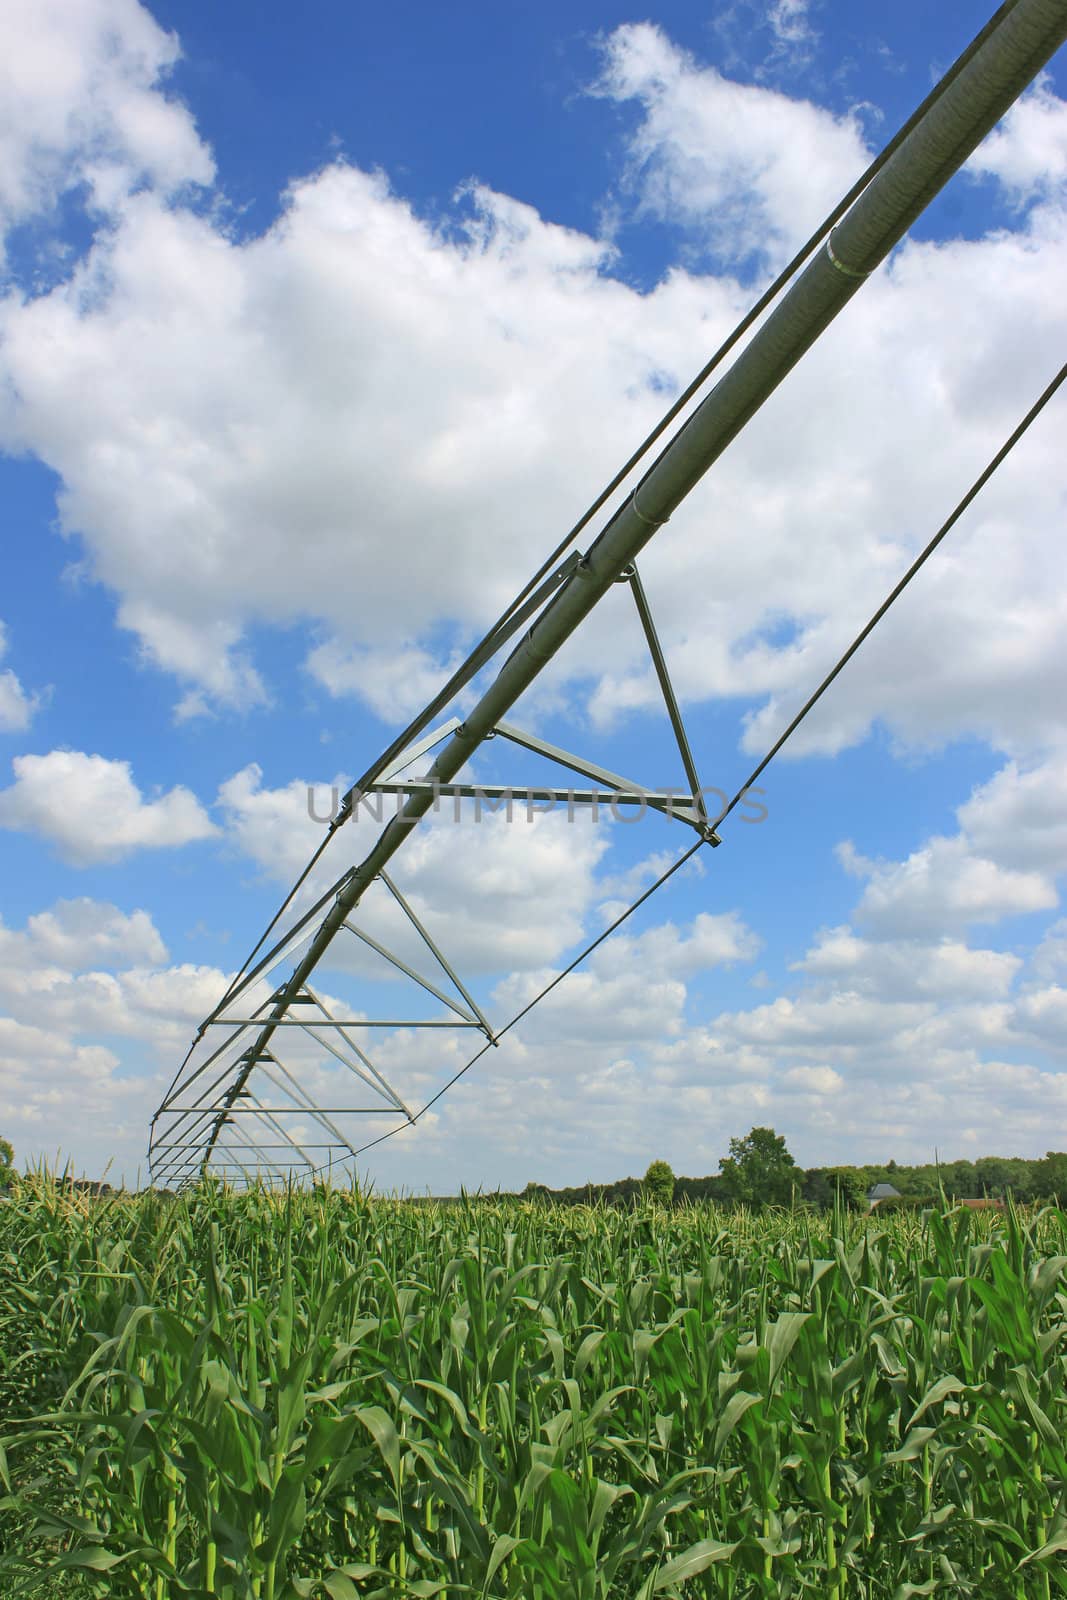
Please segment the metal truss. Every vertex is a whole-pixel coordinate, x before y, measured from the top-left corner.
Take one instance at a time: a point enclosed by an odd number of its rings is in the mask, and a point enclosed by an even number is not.
[[[372,1015],[338,1016],[306,979],[290,991],[273,976],[299,966],[299,953],[323,934],[348,875],[313,908],[316,921],[301,916],[258,966],[243,975],[199,1029],[192,1048],[153,1119],[150,1153],[153,1182],[181,1188],[208,1173],[234,1184],[307,1178],[334,1162],[350,1160],[356,1155],[352,1118],[391,1118],[394,1126],[413,1121],[409,1107],[372,1059],[372,1033],[405,1030],[474,1030],[495,1045],[493,1028],[471,991],[384,866],[371,882],[382,886],[419,946],[432,977],[347,914],[328,933],[331,942],[347,934],[417,992],[438,1002],[448,1014],[405,1018]],[[401,774],[461,727],[456,717],[410,746],[358,795],[346,796],[348,818],[376,797],[418,798],[436,809],[445,801],[471,801],[492,811],[517,803],[565,803],[569,806],[648,809],[687,825],[709,844],[720,843],[711,825],[679,704],[637,567],[631,563],[618,580],[631,591],[687,782],[677,789],[657,791],[500,720],[490,734],[597,784],[592,790],[527,784],[443,783],[435,777],[403,778]],[[326,1068],[335,1083],[341,1070],[361,1087],[353,1100],[326,1106],[315,1100]],[[303,1048],[297,1061],[279,1031],[293,1030]],[[300,1131],[304,1123],[314,1123],[314,1139]]]
[[[152,1122],[149,1156],[153,1182],[180,1188],[210,1173],[234,1183],[309,1178],[331,1162],[354,1159],[357,1119],[373,1118],[399,1130],[416,1119],[385,1071],[381,1059],[412,1033],[442,1041],[477,1032],[488,1049],[499,1036],[386,868],[417,826],[449,794],[455,802],[500,807],[515,799],[649,808],[696,831],[698,843],[718,844],[669,672],[636,565],[637,556],[1067,37],[1067,0],[1016,0],[1003,5],[824,226],[778,282],[790,286],[588,548],[559,562],[566,540],[518,598],[449,682],[346,795],[320,849],[219,1003],[201,1025]],[[523,731],[507,720],[515,703],[615,583],[630,588],[686,778],[679,792],[652,789]],[[487,740],[502,739],[589,781],[594,788],[485,786],[461,778],[470,758]],[[328,1000],[318,975],[372,958],[420,998],[407,1018],[372,1014]],[[398,808],[362,861],[350,867],[309,905],[313,868],[362,804],[394,795]],[[430,724],[525,629],[466,718]],[[367,927],[364,901],[374,893],[385,897],[398,937],[382,938]],[[433,751],[431,766],[418,778],[404,775]]]

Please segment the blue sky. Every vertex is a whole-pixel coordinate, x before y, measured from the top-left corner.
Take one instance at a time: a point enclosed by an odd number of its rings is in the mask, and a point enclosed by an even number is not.
[[[143,1170],[148,1120],[188,1045],[321,835],[307,815],[307,786],[350,782],[429,696],[796,247],[987,18],[976,5],[866,9],[793,0],[726,5],[318,8],[41,0],[10,8],[0,26],[0,266],[0,467],[6,580],[0,602],[0,1124],[25,1159],[68,1157],[89,1174]],[[1064,1140],[1067,930],[1058,891],[1066,863],[1063,403],[1053,406],[764,781],[767,820],[727,824],[724,845],[671,883],[419,1125],[360,1163],[377,1184],[418,1190],[611,1179],[665,1156],[680,1173],[714,1172],[731,1136],[772,1122],[804,1164],[1040,1153]],[[1053,374],[1067,344],[1067,112],[1063,52],[651,545],[641,563],[705,782],[732,791]],[[520,817],[426,828],[405,857],[404,888],[498,1026],[692,838],[680,825]],[[512,720],[654,787],[681,781],[628,597],[620,588],[567,646]],[[413,1107],[462,1062],[462,1038],[405,1031],[379,1035],[376,1060]],[[323,976],[349,1015],[414,1014],[401,987],[352,960]],[[526,782],[544,770],[495,742],[474,763],[482,782]],[[338,835],[334,877],[373,837],[364,818]],[[316,1095],[340,1091],[301,1058]]]

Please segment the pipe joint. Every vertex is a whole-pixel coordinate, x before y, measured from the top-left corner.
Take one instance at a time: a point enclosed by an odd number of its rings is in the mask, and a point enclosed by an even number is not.
[[[632,493],[630,501],[632,509],[639,521],[649,528],[656,529],[664,525],[670,519],[666,517],[657,520],[646,515],[642,510],[638,501],[638,490],[636,487]]]
[[[867,270],[861,270],[851,267],[835,254],[833,247],[833,232],[837,230],[832,230],[826,240],[825,247],[827,258],[835,270],[850,280],[859,281],[865,280],[871,273]]]

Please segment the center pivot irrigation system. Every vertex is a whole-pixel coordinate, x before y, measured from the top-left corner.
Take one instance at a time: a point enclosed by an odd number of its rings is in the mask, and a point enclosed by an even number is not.
[[[1067,0],[1008,0],[764,295],[436,697],[346,793],[313,858],[216,1008],[204,1021],[153,1119],[148,1159],[154,1183],[181,1188],[210,1173],[234,1183],[312,1175],[411,1125],[557,983],[693,854],[720,841],[716,830],[949,529],[1067,375],[1059,374],[732,801],[713,817],[704,806],[699,775],[635,560],[645,546],[1067,37]],[[662,811],[695,831],[696,840],[650,888],[508,1024],[495,1030],[386,868],[448,786],[448,794],[501,801],[509,790],[455,782],[479,747],[494,737],[509,741],[593,783],[587,791],[541,787],[526,795],[590,804],[634,804]],[[514,704],[617,582],[630,585],[690,791],[682,803],[527,734],[506,720]],[[467,1029],[481,1036],[476,1053],[420,1111],[412,1113],[369,1054],[376,1033],[410,1029]],[[313,983],[317,970],[355,956],[376,959],[445,1009],[445,1016],[402,1018],[338,1015]],[[367,797],[397,796],[396,810],[363,860],[349,868],[309,907],[311,875],[327,848]],[[618,506],[584,554],[570,547],[764,312],[752,338]],[[465,719],[431,725],[522,629],[521,638]],[[403,955],[362,926],[364,902],[377,894],[400,932]],[[386,1133],[360,1141],[367,1116],[388,1119]],[[434,748],[437,756],[423,777],[404,775]],[[334,1086],[321,1104],[321,1084]]]

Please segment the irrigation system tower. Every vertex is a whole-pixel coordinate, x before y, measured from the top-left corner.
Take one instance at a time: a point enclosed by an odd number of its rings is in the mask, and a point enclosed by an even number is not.
[[[216,1007],[204,1020],[153,1119],[149,1152],[153,1182],[179,1189],[210,1173],[237,1183],[307,1177],[416,1121],[428,1107],[411,1110],[375,1062],[375,1042],[399,1028],[467,1030],[477,1046],[467,1066],[486,1054],[518,1018],[495,1028],[388,871],[422,818],[442,802],[505,803],[508,789],[463,781],[470,758],[490,738],[521,748],[589,786],[580,790],[547,784],[523,793],[534,799],[647,807],[662,812],[689,829],[690,843],[663,878],[697,851],[719,844],[719,829],[745,791],[713,816],[704,806],[698,770],[636,563],[645,546],[871,274],[1067,37],[1067,0],[1008,0],[757,304],[450,680],[346,793],[313,859]],[[616,583],[629,586],[685,774],[685,794],[653,790],[533,736],[508,720],[517,701]],[[325,996],[317,975],[361,968],[356,956],[396,971],[422,1000],[419,1016],[372,1016]],[[326,852],[339,861],[357,808],[380,804],[391,796],[394,809],[369,851],[316,894]],[[800,714],[804,715],[1062,380],[1061,373]],[[462,720],[449,713],[472,680],[495,665],[495,674]],[[389,940],[370,932],[365,920],[375,899],[385,908]],[[635,469],[677,418],[679,425],[634,485]],[[582,553],[578,540],[601,509],[607,520]],[[758,773],[796,725],[797,717],[757,769]]]

